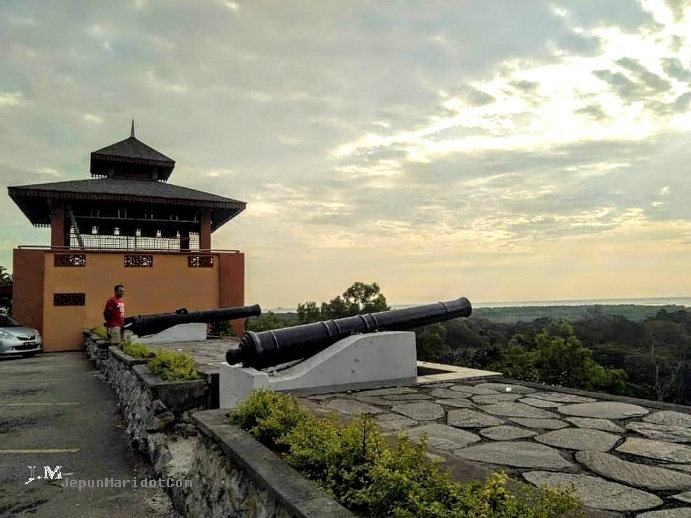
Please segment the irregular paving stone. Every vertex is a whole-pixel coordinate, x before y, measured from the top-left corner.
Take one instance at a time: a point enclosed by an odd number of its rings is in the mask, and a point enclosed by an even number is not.
[[[560,420],[556,419],[525,418],[512,418],[510,420],[518,424],[529,428],[542,429],[547,429],[554,430],[568,427],[568,424]]]
[[[627,429],[632,430],[651,439],[660,440],[668,442],[673,442],[684,443],[691,442],[691,428],[683,426],[668,425],[664,425],[646,422],[632,422],[627,425]]]
[[[429,395],[435,398],[450,399],[461,399],[470,397],[471,395],[470,393],[466,393],[454,391],[447,389],[435,389],[431,391],[430,390]]]
[[[555,408],[561,405],[561,403],[545,400],[533,398],[521,398],[520,402],[534,407],[541,408]]]
[[[355,393],[354,395],[359,396],[376,396],[391,395],[406,394],[417,393],[417,390],[407,387],[395,387],[389,388],[368,390],[360,391]]]
[[[527,468],[537,468],[558,470],[568,468],[573,466],[570,462],[561,457],[558,451],[547,446],[523,441],[515,441],[513,442],[493,442],[465,448],[454,452],[454,454],[464,459],[488,463]]]
[[[397,412],[413,419],[420,421],[432,421],[444,417],[445,413],[442,407],[436,403],[426,402],[418,402],[414,403],[409,403],[393,406],[392,411]]]
[[[639,438],[627,438],[623,444],[616,448],[616,450],[623,453],[627,453],[643,457],[679,463],[691,463],[691,447],[683,445]]]
[[[688,503],[691,503],[691,491],[687,492],[676,495],[673,496],[674,499]]]
[[[561,403],[583,403],[596,402],[597,400],[592,398],[575,395],[566,393],[556,392],[539,392],[531,394],[531,398],[537,398],[549,401]]]
[[[622,419],[646,415],[650,411],[640,406],[627,403],[608,401],[602,401],[604,402],[586,403],[561,406],[557,409],[560,413],[571,416],[613,419]]]
[[[421,384],[417,386],[420,388],[426,388],[430,389],[443,388],[448,388],[454,385],[454,383],[448,382],[436,382],[438,383],[433,383]]]
[[[610,454],[593,451],[579,451],[574,455],[577,461],[596,473],[610,479],[640,488],[654,490],[681,490],[691,488],[691,476],[667,469],[625,461]]]
[[[418,442],[423,433],[427,434],[428,438],[428,445],[447,451],[458,449],[481,440],[481,438],[476,434],[455,428],[442,424],[435,423],[403,431],[411,441]]]
[[[382,395],[382,399],[394,401],[404,401],[423,400],[427,400],[432,399],[432,396],[416,393],[418,394],[409,394],[387,395]]]
[[[356,396],[356,399],[364,403],[375,405],[386,406],[390,407],[396,403],[386,400],[381,397],[377,396]]]
[[[475,403],[480,404],[493,404],[506,401],[514,401],[520,398],[522,396],[519,394],[512,394],[507,394],[483,395],[476,395],[471,398]]]
[[[588,428],[618,433],[624,433],[625,430],[607,419],[588,418],[574,417],[564,419],[580,428]]]
[[[388,414],[381,414],[375,417],[377,422],[383,429],[390,430],[401,430],[418,425],[418,422],[398,414],[386,413]]]
[[[536,390],[531,388],[520,385],[515,384],[503,383],[482,383],[474,386],[477,388],[483,388],[487,389],[494,390],[500,393],[513,392],[511,393],[526,394],[536,392]]]
[[[499,441],[507,441],[529,437],[537,435],[537,432],[507,425],[502,426],[496,426],[480,430],[480,434],[489,439]]]
[[[666,464],[665,467],[689,473],[691,473],[691,464]]]
[[[464,409],[460,409],[458,410],[452,410],[448,412],[447,423],[452,426],[460,428],[481,428],[505,424],[503,420],[490,416],[479,411]]]
[[[666,509],[655,511],[651,511],[637,515],[636,518],[687,518],[691,517],[691,508],[687,507],[683,508]]]
[[[676,426],[691,427],[691,414],[673,411],[658,411],[643,418],[643,421],[663,425],[671,425]]]
[[[350,415],[358,415],[364,412],[367,412],[373,414],[378,414],[383,412],[383,410],[373,406],[353,400],[341,399],[337,399],[329,402],[327,406],[329,408],[337,411],[340,413]]]
[[[458,398],[460,399],[440,399],[434,400],[435,403],[448,406],[459,408],[472,408],[472,404],[467,399]]]
[[[325,406],[313,400],[299,398],[299,404],[308,411],[312,414],[317,417],[323,417],[333,413],[333,411],[329,409]]]
[[[555,447],[576,450],[590,450],[602,452],[611,450],[620,438],[620,436],[611,434],[603,431],[590,429],[567,428],[548,432],[535,438],[536,441]]]
[[[457,392],[465,393],[473,395],[485,395],[498,394],[498,391],[484,388],[480,388],[469,385],[455,385],[451,387],[450,386],[450,390]]]
[[[531,407],[520,403],[510,402],[501,402],[483,407],[483,411],[495,415],[524,418],[555,418],[558,416],[553,413],[544,410]]]
[[[598,477],[587,475],[579,475],[560,473],[553,473],[546,471],[533,471],[524,473],[523,477],[531,483],[537,486],[544,484],[552,488],[559,486],[567,487],[572,484],[576,489],[575,495],[583,501],[584,505],[594,508],[615,511],[636,511],[649,509],[663,504],[662,500],[656,496],[638,489],[631,488],[618,483],[607,481]]]

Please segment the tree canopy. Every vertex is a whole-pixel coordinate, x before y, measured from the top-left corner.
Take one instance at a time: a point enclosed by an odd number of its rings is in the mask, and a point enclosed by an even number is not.
[[[310,323],[324,320],[342,318],[367,313],[372,313],[390,310],[385,297],[381,291],[379,285],[375,282],[368,284],[361,282],[355,282],[343,293],[327,302],[323,302],[318,306],[316,302],[310,301],[298,304],[297,311],[299,323]]]
[[[11,284],[12,284],[12,277],[4,266],[0,266],[0,286],[7,286]]]

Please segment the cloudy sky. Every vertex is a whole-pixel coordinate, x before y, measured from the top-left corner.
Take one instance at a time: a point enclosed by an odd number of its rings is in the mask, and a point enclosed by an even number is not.
[[[240,249],[246,253],[248,303],[293,308],[299,301],[331,299],[355,281],[378,282],[390,303],[425,303],[465,296],[474,301],[690,296],[691,287],[691,0],[654,0],[325,1],[199,0],[69,1],[3,0],[0,4],[0,230],[0,264],[11,265],[11,249],[20,244],[47,244],[49,232],[33,228],[8,197],[5,186],[88,178],[89,152],[129,136],[130,118],[136,117],[138,138],[177,161],[171,182],[247,201],[247,210],[213,235],[213,247]]]

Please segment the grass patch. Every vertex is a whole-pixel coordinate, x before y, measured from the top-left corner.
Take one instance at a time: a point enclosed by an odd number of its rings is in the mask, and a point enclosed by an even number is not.
[[[547,518],[584,516],[582,502],[573,495],[575,488],[559,489],[525,487],[518,492],[512,493],[505,488],[509,477],[503,472],[493,473],[486,480],[463,484],[451,482],[449,471],[442,471],[439,460],[429,460],[426,456],[427,437],[423,436],[418,444],[413,443],[403,434],[399,434],[393,449],[386,444],[371,416],[364,415],[346,425],[341,424],[335,414],[324,418],[315,417],[290,395],[261,390],[257,391],[230,413],[230,421],[244,429],[267,447],[281,454],[286,462],[355,514],[369,517],[422,518]]]

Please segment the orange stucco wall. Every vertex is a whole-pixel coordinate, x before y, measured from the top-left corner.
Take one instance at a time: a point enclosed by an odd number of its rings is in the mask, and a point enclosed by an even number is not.
[[[243,267],[239,269],[237,259],[228,261],[227,257],[240,254],[215,254],[213,267],[194,268],[188,266],[187,254],[142,253],[153,256],[153,267],[124,267],[124,252],[86,252],[86,267],[54,267],[54,253],[49,251],[15,250],[15,272],[19,263],[37,253],[41,254],[40,266],[43,270],[40,297],[32,296],[42,302],[42,326],[38,326],[42,331],[45,352],[81,349],[83,342],[82,329],[103,324],[102,312],[106,301],[112,295],[114,284],[124,284],[127,316],[156,313],[171,312],[182,307],[195,311],[218,308],[228,301],[239,301],[236,306],[244,303],[244,260],[238,262]],[[54,293],[85,293],[85,306],[53,306]],[[28,298],[20,283],[17,296],[20,300]],[[22,315],[15,313],[20,321]],[[24,286],[33,285],[25,281]]]
[[[43,334],[43,300],[44,252],[40,250],[16,249],[13,252],[13,293],[12,306],[13,316],[22,323],[38,330]]]
[[[220,307],[236,307],[245,305],[244,290],[244,279],[245,275],[244,254],[238,253],[236,254],[221,254],[219,258],[219,301]],[[232,329],[237,336],[242,336],[245,331],[244,320],[235,320],[231,322]]]

